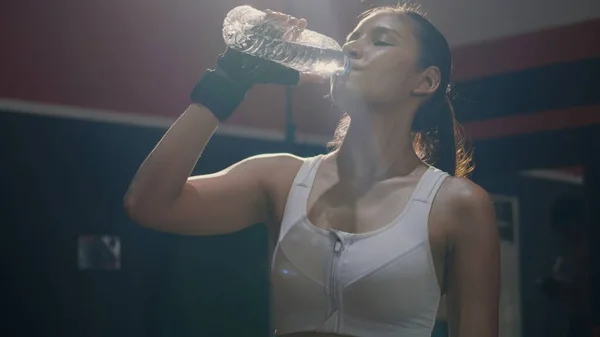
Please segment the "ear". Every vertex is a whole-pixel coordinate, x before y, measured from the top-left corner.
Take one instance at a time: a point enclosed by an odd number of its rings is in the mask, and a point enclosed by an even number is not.
[[[440,84],[441,76],[439,68],[435,66],[430,66],[420,73],[418,77],[416,85],[412,92],[417,96],[427,96],[435,93],[438,89]]]

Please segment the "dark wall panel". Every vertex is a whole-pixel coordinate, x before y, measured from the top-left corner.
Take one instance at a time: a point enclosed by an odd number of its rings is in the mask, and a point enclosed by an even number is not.
[[[552,205],[558,197],[568,195],[581,196],[583,192],[582,186],[535,179],[521,179],[519,191],[520,199],[520,220],[522,224],[520,232],[522,245],[521,250],[521,281],[522,309],[525,314],[523,324],[523,336],[557,336],[566,329],[566,319],[567,309],[564,304],[550,299],[543,294],[538,283],[539,279],[550,275],[557,256],[566,254],[564,237],[550,227]]]
[[[0,124],[5,126],[1,169],[3,238],[9,238],[3,248],[4,264],[2,281],[9,296],[6,302],[13,305],[6,322],[19,328],[23,335],[131,336],[169,336],[173,329],[180,329],[179,337],[200,327],[217,335],[239,335],[243,330],[248,337],[267,330],[266,273],[267,242],[264,230],[259,226],[231,236],[208,238],[187,238],[159,233],[141,228],[127,218],[122,207],[122,197],[139,164],[163,134],[164,130],[16,114],[1,112]],[[213,172],[250,155],[265,152],[291,151],[305,155],[315,154],[322,149],[303,147],[287,148],[282,144],[215,136],[208,147],[197,172]],[[122,237],[122,270],[117,272],[79,271],[77,267],[77,236],[82,234],[110,234]]]

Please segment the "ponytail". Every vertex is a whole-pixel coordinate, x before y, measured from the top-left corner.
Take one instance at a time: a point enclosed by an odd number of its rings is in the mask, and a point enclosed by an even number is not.
[[[447,95],[444,95],[442,110],[440,114],[438,130],[438,138],[437,159],[435,164],[440,169],[454,176],[457,172],[457,149],[455,129],[456,129],[456,121],[453,107],[451,102]]]
[[[429,164],[451,175],[459,177],[466,177],[474,169],[471,164],[472,152],[465,133],[462,127],[456,119],[451,100],[445,90],[439,90],[430,101],[426,102],[417,112],[413,124],[413,132],[415,132],[413,145],[420,158]]]

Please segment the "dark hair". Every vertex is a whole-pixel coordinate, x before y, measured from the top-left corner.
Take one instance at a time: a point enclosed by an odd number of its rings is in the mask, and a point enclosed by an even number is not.
[[[419,11],[418,7],[405,5],[376,7],[363,13],[359,18],[363,18],[379,12],[390,12],[400,15],[407,15],[411,20],[420,48],[419,68],[425,69],[430,66],[438,66],[441,75],[440,84],[437,92],[420,106],[415,116],[412,127],[414,135],[413,145],[418,156],[426,162],[452,175],[460,177],[466,176],[473,170],[472,161],[472,151],[466,133],[455,117],[450,94],[451,85],[450,84],[452,61],[449,44],[441,32]],[[334,140],[329,143],[330,148],[335,149],[339,147],[349,127],[350,119],[348,115],[344,115],[340,121],[334,134]]]

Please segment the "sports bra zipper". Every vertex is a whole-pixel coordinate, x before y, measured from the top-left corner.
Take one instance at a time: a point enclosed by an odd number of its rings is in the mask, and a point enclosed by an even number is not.
[[[332,261],[331,275],[330,280],[330,293],[332,305],[332,314],[339,310],[338,297],[337,276],[337,272],[339,260],[342,250],[343,244],[341,239],[337,236],[334,246],[334,253]],[[336,332],[339,330],[339,322],[340,318],[338,317],[337,321]]]

